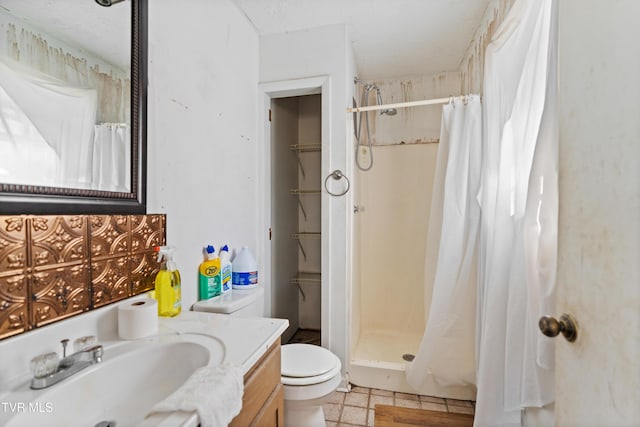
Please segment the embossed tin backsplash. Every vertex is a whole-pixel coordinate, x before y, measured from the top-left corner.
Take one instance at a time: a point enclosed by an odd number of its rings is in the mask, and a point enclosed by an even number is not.
[[[153,289],[155,275],[159,268],[153,249],[156,245],[164,245],[166,240],[166,215],[22,215],[18,216],[0,216],[0,340]]]

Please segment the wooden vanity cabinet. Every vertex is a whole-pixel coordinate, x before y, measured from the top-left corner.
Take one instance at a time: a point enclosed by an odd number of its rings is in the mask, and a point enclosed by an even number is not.
[[[244,389],[242,410],[232,421],[228,426],[232,427],[245,427],[249,426],[262,427],[282,427],[284,416],[283,386],[281,384],[281,361],[280,340],[278,339],[271,345],[267,351],[251,369],[244,375]]]

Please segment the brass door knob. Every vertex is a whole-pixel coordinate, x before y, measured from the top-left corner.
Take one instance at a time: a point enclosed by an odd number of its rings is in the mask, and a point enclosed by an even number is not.
[[[576,320],[572,315],[564,313],[560,317],[558,320],[551,316],[542,316],[539,321],[538,325],[540,330],[545,336],[554,337],[561,333],[569,342],[573,342],[577,339],[578,327]]]

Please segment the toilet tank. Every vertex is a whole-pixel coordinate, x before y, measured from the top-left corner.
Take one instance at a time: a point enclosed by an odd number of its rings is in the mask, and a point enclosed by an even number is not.
[[[192,311],[200,311],[226,314],[243,317],[264,317],[264,290],[262,286],[258,286],[252,289],[234,289],[227,293],[210,299],[196,302],[192,307]]]

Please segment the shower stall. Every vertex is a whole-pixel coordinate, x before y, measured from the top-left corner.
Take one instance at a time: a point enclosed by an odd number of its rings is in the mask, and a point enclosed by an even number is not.
[[[394,118],[374,112],[356,114],[354,143],[359,161],[354,178],[353,260],[351,302],[349,380],[353,385],[403,392],[467,400],[475,398],[474,387],[441,387],[434,381],[425,389],[417,391],[407,384],[405,370],[419,348],[423,336],[430,303],[430,292],[425,290],[425,258],[431,199],[438,145],[436,133],[432,139],[422,137],[419,141],[402,136],[393,126],[407,126],[407,111],[400,110]],[[432,130],[421,130],[421,135],[438,132],[441,107],[432,107],[421,116],[421,122],[431,122]],[[382,136],[386,132],[397,140],[392,143],[385,144]],[[374,86],[377,104],[382,104],[379,87]],[[368,128],[364,114],[370,114]],[[362,97],[359,107],[367,105]],[[398,144],[397,139],[410,141]],[[366,92],[366,83],[360,83]],[[370,165],[371,159],[375,159],[375,165]]]

